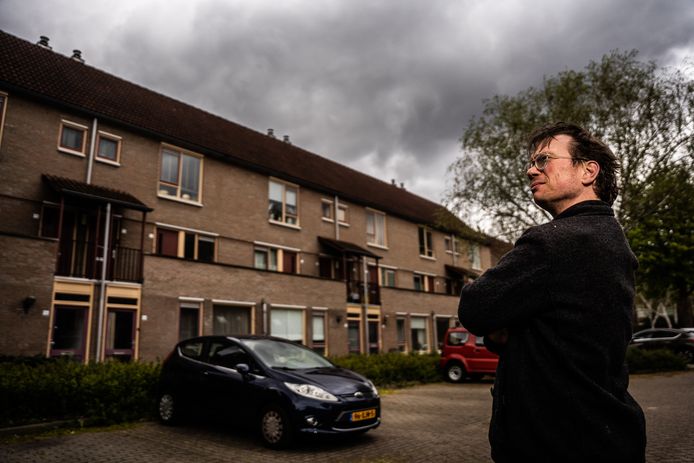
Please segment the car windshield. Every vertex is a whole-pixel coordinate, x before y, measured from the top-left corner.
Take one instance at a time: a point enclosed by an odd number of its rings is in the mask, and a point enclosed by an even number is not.
[[[300,369],[323,368],[334,367],[329,361],[320,355],[310,350],[298,345],[286,342],[264,339],[248,339],[242,341],[248,348],[258,356],[263,363],[272,368]]]

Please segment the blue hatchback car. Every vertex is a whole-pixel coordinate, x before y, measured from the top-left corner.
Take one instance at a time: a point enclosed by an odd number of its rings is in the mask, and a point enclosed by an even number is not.
[[[322,356],[301,345],[283,339],[265,336],[204,336],[180,342],[163,363],[158,400],[159,420],[165,424],[173,424],[193,412],[205,415],[218,415],[257,427],[266,445],[277,448],[287,446],[298,434],[344,434],[364,432],[379,426],[381,418],[379,393],[372,382],[355,372],[338,367]]]

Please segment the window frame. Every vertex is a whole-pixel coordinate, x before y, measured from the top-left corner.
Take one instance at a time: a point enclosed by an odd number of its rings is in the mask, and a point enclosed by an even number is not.
[[[468,257],[470,264],[471,268],[475,270],[481,270],[482,266],[481,265],[481,248],[478,242],[470,242],[468,246]]]
[[[178,332],[179,342],[189,338],[181,338],[182,331],[181,333],[182,324],[181,326],[182,315],[183,311],[197,311],[197,329],[195,335],[190,338],[202,335],[203,317],[203,308],[201,302],[194,302],[183,300],[179,300]]]
[[[81,157],[86,157],[87,135],[89,131],[89,127],[85,125],[67,120],[68,119],[61,119],[57,146],[58,151],[61,152]],[[71,147],[63,145],[63,135],[65,128],[67,128],[81,132],[81,149],[77,150]]]
[[[300,187],[301,186],[272,177],[268,180],[268,222],[274,224],[299,229],[300,227]],[[281,187],[282,191],[281,210],[281,220],[272,219],[271,194],[272,183]],[[296,204],[295,203],[296,213],[294,214],[287,214],[287,193],[288,189],[294,191]],[[295,223],[291,223],[287,221],[288,217],[295,217]]]
[[[161,198],[198,206],[202,206],[203,196],[204,162],[204,156],[193,152],[169,145],[161,145],[159,153],[159,172],[157,184],[157,196]],[[185,198],[188,193],[182,193],[183,157],[187,157],[198,160],[198,184],[197,199]],[[176,183],[162,180],[163,168],[163,161],[165,152],[176,154],[178,159],[176,176],[177,175]],[[172,194],[162,187],[176,188],[176,195]]]
[[[121,147],[122,137],[101,130],[97,132],[96,146],[95,149],[95,160],[99,162],[116,166],[120,166]],[[116,147],[115,160],[110,158],[101,156],[101,139],[111,141],[116,143]]]
[[[379,280],[381,287],[396,288],[396,268],[387,267],[383,266],[379,266]],[[392,273],[392,285],[388,284],[388,280],[385,276]]]
[[[261,270],[292,274],[300,274],[301,257],[300,259],[301,250],[299,249],[280,246],[262,242],[254,242],[253,263],[253,268]],[[284,264],[285,258],[285,254],[291,254],[295,254],[293,259],[294,263],[295,272],[287,271]],[[265,268],[256,266],[256,254],[265,252],[267,256]],[[271,253],[275,253],[276,268],[269,268],[270,258]]]
[[[349,206],[338,200],[338,206],[336,211],[333,200],[322,198],[321,201],[321,219],[326,222],[333,223],[337,219],[339,225],[345,227],[349,227],[348,212]],[[328,206],[327,211],[329,211],[329,215],[325,216],[325,206]],[[340,217],[340,212],[343,212],[342,219]]]
[[[0,91],[0,147],[2,146],[3,132],[5,120],[5,117],[7,109],[7,102],[9,98],[8,94]]]
[[[327,348],[327,341],[329,328],[327,322],[328,319],[327,314],[327,309],[321,309],[313,308],[311,315],[311,349],[316,352],[324,356],[328,355]],[[321,319],[319,323],[322,325],[323,333],[323,340],[317,340],[316,337],[315,328],[317,319]]]
[[[435,260],[436,258],[434,253],[433,244],[433,235],[432,231],[429,227],[423,226],[419,226],[418,229],[419,256],[423,258],[428,259]]]
[[[388,249],[387,228],[386,213],[370,208],[366,208],[366,245],[383,249]],[[375,217],[382,217],[382,229],[383,243],[377,242],[378,232],[378,225],[379,221]],[[373,235],[369,231],[369,218],[373,216],[374,217],[373,226],[374,226]],[[372,235],[373,237],[374,241],[370,241]]]
[[[155,239],[153,252],[155,255],[173,257],[200,262],[216,263],[218,259],[218,234],[167,225],[155,224]],[[160,236],[160,232],[173,234],[177,234],[176,241],[176,255],[165,253],[162,252]],[[200,259],[200,241],[211,243],[213,244],[212,260],[204,260]],[[193,253],[192,257],[186,256],[186,238],[191,235],[194,237],[193,246]]]

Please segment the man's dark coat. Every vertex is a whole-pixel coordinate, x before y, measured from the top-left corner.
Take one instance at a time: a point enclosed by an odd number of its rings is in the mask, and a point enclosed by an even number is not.
[[[494,398],[490,435],[494,461],[611,462],[638,462],[644,460],[646,436],[643,412],[627,391],[628,373],[625,364],[625,352],[631,337],[635,271],[637,262],[610,207],[602,201],[586,201],[570,207],[550,222],[527,230],[498,264],[462,290],[459,308],[459,319],[464,326],[476,335],[486,335],[493,331],[509,328],[508,343],[502,346],[487,342],[490,348],[501,353],[493,394]]]

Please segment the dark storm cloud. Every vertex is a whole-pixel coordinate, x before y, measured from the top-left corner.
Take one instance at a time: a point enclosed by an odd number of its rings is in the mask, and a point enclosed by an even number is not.
[[[277,135],[290,134],[293,143],[387,181],[393,178],[434,201],[442,197],[446,167],[453,162],[460,148],[458,141],[468,120],[481,112],[483,100],[497,94],[512,94],[541,82],[543,77],[567,69],[579,69],[613,49],[639,49],[642,59],[655,59],[662,65],[693,53],[694,6],[688,1],[481,1],[266,1],[95,1],[87,3],[74,0],[0,0],[0,28],[34,42],[40,35],[49,35],[56,51],[66,54],[79,47],[89,64],[260,131],[273,127]]]

